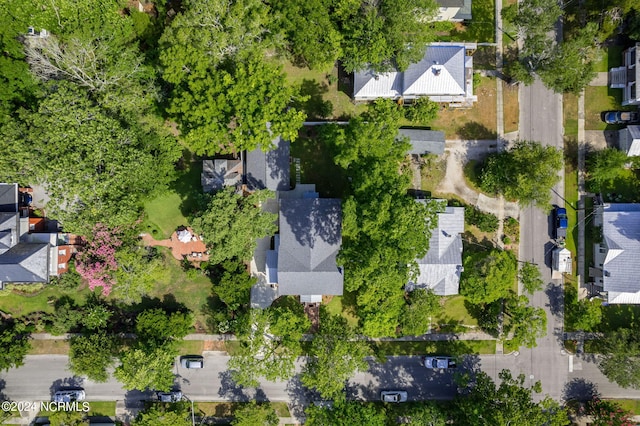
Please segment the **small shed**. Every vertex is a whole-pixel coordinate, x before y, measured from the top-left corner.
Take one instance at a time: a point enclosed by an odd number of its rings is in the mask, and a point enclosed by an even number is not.
[[[553,250],[552,257],[552,270],[562,273],[572,273],[572,256],[571,252],[567,249],[563,247],[558,247]]]

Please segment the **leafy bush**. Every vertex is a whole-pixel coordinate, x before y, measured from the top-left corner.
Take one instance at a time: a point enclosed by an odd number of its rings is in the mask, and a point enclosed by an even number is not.
[[[476,226],[480,231],[485,232],[495,232],[498,228],[499,223],[498,218],[494,215],[490,213],[486,213],[481,211],[475,207],[466,205],[465,208],[465,220],[467,224]]]
[[[415,101],[409,106],[405,107],[404,111],[406,119],[412,122],[412,123],[426,125],[431,123],[437,116],[439,109],[439,104],[431,100],[427,97],[421,97]]]

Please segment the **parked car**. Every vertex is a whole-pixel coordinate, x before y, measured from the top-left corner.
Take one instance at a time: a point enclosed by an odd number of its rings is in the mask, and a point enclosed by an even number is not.
[[[426,368],[435,369],[448,369],[457,367],[456,361],[453,357],[447,356],[426,356],[421,359],[423,364]]]
[[[567,230],[568,226],[568,222],[567,209],[559,207],[555,207],[554,212],[554,220],[555,238],[559,240],[566,238]]]
[[[636,111],[610,111],[603,114],[603,119],[606,123],[611,124],[624,124],[635,123],[640,121],[640,114]]]
[[[66,402],[83,401],[85,398],[85,391],[81,388],[74,388],[72,389],[68,389],[60,390],[55,393],[53,397],[53,402]]]
[[[388,391],[381,391],[381,401],[389,403],[395,403],[406,402],[408,398],[408,394],[406,391],[398,390],[392,390]]]
[[[204,365],[204,360],[203,356],[199,355],[187,355],[180,357],[180,364],[183,368],[192,369],[202,369]]]
[[[160,391],[156,392],[157,397],[160,402],[177,402],[181,400],[183,396],[182,392],[178,390],[171,390],[173,391],[166,392],[162,392]]]

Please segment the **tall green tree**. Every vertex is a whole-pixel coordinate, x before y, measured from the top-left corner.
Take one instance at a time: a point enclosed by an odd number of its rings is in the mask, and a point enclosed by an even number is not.
[[[325,310],[321,310],[320,317],[320,329],[311,342],[310,358],[301,375],[301,381],[304,386],[315,389],[326,399],[345,400],[344,389],[346,381],[357,371],[366,371],[368,367],[365,357],[370,354],[370,349],[364,341],[354,340],[355,332],[347,323],[343,317],[328,314]]]
[[[502,193],[506,198],[518,200],[523,206],[533,203],[543,207],[548,206],[550,201],[550,190],[560,179],[557,172],[562,168],[563,161],[561,152],[553,146],[544,146],[538,142],[526,141],[516,141],[514,145],[506,151],[490,156],[483,168],[480,179],[482,189],[492,193]]]
[[[544,284],[541,275],[539,268],[535,264],[528,262],[524,262],[521,266],[518,272],[518,278],[524,289],[528,294],[533,294],[537,291],[541,290]]]
[[[49,424],[52,426],[89,426],[89,420],[85,418],[84,412],[74,411],[68,411],[60,410],[52,413],[48,416]]]
[[[513,342],[518,346],[524,346],[531,348],[536,347],[536,339],[544,337],[546,333],[547,318],[544,309],[528,306],[529,301],[526,296],[518,296],[514,296],[506,299],[504,312],[506,317],[504,329],[505,334],[513,333]]]
[[[516,424],[562,426],[567,426],[571,424],[568,418],[567,413],[558,403],[546,396],[541,402],[534,402],[534,393],[541,393],[541,385],[538,381],[531,386],[525,385],[525,376],[522,374],[516,377],[512,376],[509,370],[502,370],[499,374],[500,382],[498,386],[485,372],[478,372],[475,377],[462,376],[458,382],[464,389],[460,395],[454,400],[452,414],[454,423],[464,424],[472,426],[487,426],[491,425],[504,426]]]
[[[349,194],[343,201],[342,245],[338,263],[345,266],[345,288],[356,295],[357,310],[364,334],[371,336],[395,336],[405,302],[403,288],[409,282],[416,260],[426,253],[431,232],[436,223],[436,214],[439,206],[434,203],[419,203],[407,195],[411,178],[403,166],[409,146],[408,142],[397,137],[402,111],[393,102],[379,101],[372,105],[367,113],[351,120],[348,126],[326,125],[320,129],[320,140],[328,146],[334,157],[335,164],[341,167],[351,179]]]
[[[603,355],[599,360],[599,367],[603,374],[610,380],[625,388],[629,388],[640,389],[640,340],[636,329],[624,328],[607,334],[604,340],[602,349]]]
[[[307,423],[311,426],[342,426],[359,425],[384,426],[388,424],[386,410],[378,405],[356,401],[338,401],[331,408],[323,407],[319,407],[312,404],[304,411],[307,418]]]
[[[239,334],[240,347],[231,357],[228,364],[235,382],[241,385],[255,387],[259,386],[259,379],[263,377],[270,381],[290,379],[294,375],[295,360],[302,354],[301,339],[303,334],[309,330],[310,323],[302,310],[302,304],[297,309],[271,308],[264,310],[252,310],[248,324]]]
[[[132,426],[191,426],[192,424],[190,416],[190,408],[187,402],[183,400],[183,402],[174,403],[163,406],[159,404],[154,404],[148,409],[140,413],[131,423]]]
[[[402,334],[407,335],[421,335],[428,332],[431,324],[431,318],[440,310],[439,299],[431,290],[416,289],[408,294],[408,302],[404,307],[404,312],[401,317],[402,330]]]
[[[226,187],[211,197],[205,209],[192,220],[193,229],[203,236],[205,242],[210,251],[209,261],[214,264],[219,264],[231,259],[249,260],[253,254],[257,244],[257,239],[274,234],[277,228],[276,223],[277,215],[264,211],[261,207],[262,203],[273,196],[271,192],[266,190],[255,192],[247,197],[235,193],[233,188]]]
[[[565,291],[564,303],[565,309],[565,321],[567,329],[573,331],[581,330],[584,331],[596,331],[601,322],[603,314],[602,307],[602,303],[598,298],[591,301],[587,299],[578,300],[577,289],[573,286],[566,286]]]
[[[245,404],[239,409],[235,411],[234,416],[235,417],[231,424],[234,426],[277,426],[279,423],[279,419],[274,409],[268,404],[257,404],[254,400],[252,402]]]
[[[106,382],[109,378],[108,370],[115,362],[115,357],[117,354],[117,345],[114,337],[102,331],[98,331],[87,335],[73,337],[70,342],[69,359],[69,369],[76,375],[81,376],[85,376],[90,380],[97,382]]]
[[[624,151],[614,148],[607,148],[603,150],[595,152],[588,157],[587,162],[587,180],[590,190],[600,192],[612,187],[616,181],[623,177],[625,170],[625,164],[631,160]]]
[[[157,308],[143,311],[136,317],[136,331],[138,338],[143,340],[147,343],[156,346],[163,346],[169,343],[180,340],[188,334],[193,328],[193,316],[189,313],[177,312],[169,313],[162,309]]]
[[[227,306],[230,310],[234,311],[238,309],[243,305],[248,305],[250,298],[250,289],[257,281],[255,277],[250,276],[244,264],[235,260],[229,260],[222,264],[223,270],[218,279],[214,281],[213,289],[215,293]]]
[[[120,354],[121,365],[117,366],[114,372],[115,378],[122,383],[124,388],[128,390],[138,389],[139,390],[144,390],[148,389],[152,390],[167,391],[173,386],[174,380],[173,368],[175,359],[178,353],[174,346],[169,344],[162,346],[146,346],[139,344],[132,348]]]
[[[464,269],[461,278],[460,293],[465,296],[470,303],[475,304],[489,304],[509,295],[509,292],[515,283],[517,271],[516,259],[511,252],[495,249],[487,253],[482,252],[466,255],[463,261]]]
[[[23,365],[24,358],[31,347],[29,340],[30,337],[26,328],[23,323],[9,322],[3,322],[0,326],[0,345],[3,349],[0,355],[0,370],[6,370]]]

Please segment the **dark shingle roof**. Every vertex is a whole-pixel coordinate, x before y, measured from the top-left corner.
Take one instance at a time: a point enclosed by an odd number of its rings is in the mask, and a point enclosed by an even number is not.
[[[286,191],[290,189],[290,171],[289,166],[290,146],[289,141],[285,141],[281,137],[277,137],[273,142],[275,147],[272,151],[263,152],[260,147],[247,152],[245,176],[247,188],[251,190],[269,189],[275,191]]]
[[[408,138],[411,144],[411,149],[408,154],[419,155],[432,154],[439,155],[443,154],[445,150],[445,132],[419,129],[412,129],[402,128],[398,130],[398,136],[403,136]]]
[[[17,184],[10,184],[2,183],[0,186],[0,212],[17,212],[18,201],[17,194]]]
[[[48,282],[49,278],[48,270],[49,256],[49,244],[45,243],[20,243],[7,251],[0,256],[0,283],[13,282],[19,283],[40,282]]]
[[[280,295],[343,295],[343,274],[336,264],[336,256],[341,246],[341,204],[339,199],[308,199],[281,199],[280,204],[279,226],[280,240],[278,251],[278,287]]]

